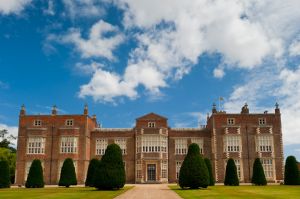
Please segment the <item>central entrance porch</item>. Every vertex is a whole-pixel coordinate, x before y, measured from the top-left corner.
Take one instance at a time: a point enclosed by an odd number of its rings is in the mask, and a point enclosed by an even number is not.
[[[147,164],[147,182],[155,182],[156,180],[156,164]]]

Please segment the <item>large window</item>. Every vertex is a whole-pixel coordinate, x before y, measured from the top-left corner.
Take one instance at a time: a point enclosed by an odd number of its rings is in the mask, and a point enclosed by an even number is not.
[[[114,140],[115,144],[119,145],[122,151],[123,156],[125,154],[126,154],[127,145],[126,144],[126,138],[117,138]]]
[[[201,138],[192,138],[191,141],[193,143],[199,144],[198,145],[200,149],[200,154],[203,154],[203,139]]]
[[[166,136],[156,135],[144,135],[137,139],[137,153],[140,149],[141,147],[142,152],[146,153],[159,152],[167,152],[167,138]],[[140,144],[141,142],[141,146]]]
[[[45,152],[45,138],[41,137],[29,137],[27,140],[27,154],[44,154]]]
[[[264,169],[264,171],[266,178],[271,179],[273,179],[274,176],[273,171],[273,160],[271,159],[261,159],[262,165]]]
[[[241,150],[240,143],[240,136],[236,135],[227,135],[225,136],[224,137],[224,151],[227,152],[239,152]]]
[[[162,178],[167,178],[167,169],[168,165],[166,160],[164,160],[162,161],[161,170],[161,174]]]
[[[175,154],[187,154],[187,139],[185,138],[179,138],[175,139]]]
[[[272,150],[273,137],[270,135],[260,135],[258,136],[257,137],[257,143],[256,147],[258,152],[271,152]]]
[[[238,159],[234,159],[235,165],[236,165],[238,178],[241,179],[241,167],[240,160]]]
[[[179,179],[179,174],[182,163],[182,161],[176,161],[176,179]]]
[[[96,155],[103,155],[105,154],[105,150],[106,150],[108,144],[108,140],[104,138],[100,139],[96,139]]]
[[[77,153],[78,137],[73,137],[70,136],[66,137],[61,137],[60,153]]]

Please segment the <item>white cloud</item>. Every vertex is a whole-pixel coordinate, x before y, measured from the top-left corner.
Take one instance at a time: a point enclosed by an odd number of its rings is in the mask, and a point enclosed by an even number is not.
[[[82,63],[76,63],[75,66],[75,72],[79,74],[87,75],[91,75],[95,72],[96,72],[98,68],[103,68],[104,66],[104,65],[93,61],[92,62],[88,64]]]
[[[71,19],[75,19],[77,17],[86,17],[86,18],[103,16],[105,14],[105,10],[100,0],[63,0],[64,5],[68,15]]]
[[[48,5],[47,9],[44,9],[43,12],[45,15],[53,15],[51,16],[55,15],[55,9],[54,2],[51,0],[48,1]]]
[[[296,41],[292,43],[289,48],[289,54],[292,56],[299,56],[300,54],[300,41]]]
[[[225,74],[224,70],[222,69],[224,68],[215,68],[213,72],[214,77],[219,78],[223,78]]]
[[[92,26],[90,30],[88,39],[83,38],[79,29],[71,29],[69,33],[61,38],[61,42],[74,44],[77,49],[82,55],[83,58],[98,57],[103,57],[113,61],[114,57],[111,51],[115,50],[124,40],[124,36],[119,31],[117,27],[111,25],[111,24],[107,23],[102,20],[100,20]],[[112,35],[108,36],[104,36],[104,34],[108,34],[108,33]]]
[[[6,129],[7,130],[9,134],[11,134],[16,137],[18,136],[18,127],[14,126],[9,126],[5,124],[1,124],[0,122],[0,130]],[[16,148],[17,144],[17,138],[16,140],[12,140],[13,145],[14,143],[13,147],[14,145]]]
[[[9,14],[18,14],[33,0],[0,0],[0,14],[8,15]]]

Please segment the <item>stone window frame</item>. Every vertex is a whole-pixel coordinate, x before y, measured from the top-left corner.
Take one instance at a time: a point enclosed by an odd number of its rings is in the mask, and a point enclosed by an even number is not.
[[[257,135],[256,140],[256,151],[259,152],[272,152],[273,150],[273,136],[271,135]]]
[[[235,125],[235,118],[227,118],[227,125]]]
[[[30,160],[25,162],[25,165],[24,170],[25,168],[24,173],[24,181],[26,182],[29,172],[31,165],[33,161],[34,160]],[[45,175],[45,171],[44,162],[43,160],[39,160],[41,161],[41,165],[43,170],[43,175]]]
[[[148,122],[148,128],[155,128],[156,124],[155,122]]]
[[[191,143],[195,143],[198,144],[200,150],[200,154],[204,154],[203,151],[204,142],[203,138],[195,137],[193,138],[191,138]]]
[[[126,155],[127,153],[127,138],[123,137],[118,137],[120,138],[114,138],[114,143],[118,145],[119,145],[120,149],[121,147],[122,155]]]
[[[267,179],[274,179],[274,163],[273,158],[261,158],[260,160],[262,164],[266,178]]]
[[[176,179],[179,179],[179,175],[180,171],[183,161],[176,161],[175,165],[176,169],[175,168],[176,173],[175,176],[176,174]]]
[[[65,124],[65,126],[74,126],[74,119],[66,119]]]
[[[31,136],[33,137],[29,137],[27,138],[27,142],[26,153],[29,154],[45,154],[45,149],[46,139],[45,137],[35,136]]]
[[[65,160],[60,160],[59,162],[57,174],[57,182],[59,182],[60,178],[61,171],[64,161]],[[74,160],[72,159],[75,170],[75,174],[76,178],[78,178],[77,174],[78,170],[78,167],[77,160]]]
[[[267,118],[258,118],[258,122],[259,126],[263,126],[267,124],[266,119]]]
[[[108,145],[108,139],[106,138],[96,138],[95,145],[96,146],[95,149],[96,150],[95,153],[97,155],[104,155],[105,153],[105,151]]]
[[[42,120],[38,119],[36,119],[35,121],[34,119],[33,126],[42,126]]]
[[[166,160],[162,160],[161,163],[161,178],[168,178],[168,161]]]
[[[223,139],[224,139],[224,152],[241,152],[241,136],[239,135],[225,135]]]
[[[175,141],[175,154],[180,155],[186,155],[188,150],[187,138],[176,138]]]
[[[61,136],[60,139],[60,153],[63,154],[77,154],[78,152],[78,137],[76,136]]]

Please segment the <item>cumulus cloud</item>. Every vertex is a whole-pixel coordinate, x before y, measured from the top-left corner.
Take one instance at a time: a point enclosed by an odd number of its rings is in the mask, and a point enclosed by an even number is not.
[[[100,0],[63,0],[64,5],[68,16],[72,19],[74,19],[77,17],[83,17],[87,18],[103,16],[105,14],[105,10]]]
[[[8,15],[9,14],[17,14],[21,12],[32,0],[0,0],[0,14]]]
[[[300,54],[300,41],[296,41],[292,43],[289,48],[289,54],[292,56],[299,56]]]
[[[80,52],[83,58],[97,57],[101,57],[106,58],[110,60],[114,60],[115,56],[114,58],[112,51],[116,49],[124,40],[124,37],[122,33],[120,33],[117,27],[105,22],[102,20],[100,20],[91,27],[88,38],[87,39],[83,38],[79,29],[71,29],[69,33],[61,38],[60,39],[61,42],[68,43],[75,45],[76,49]],[[104,36],[104,34],[110,34],[110,36]]]

